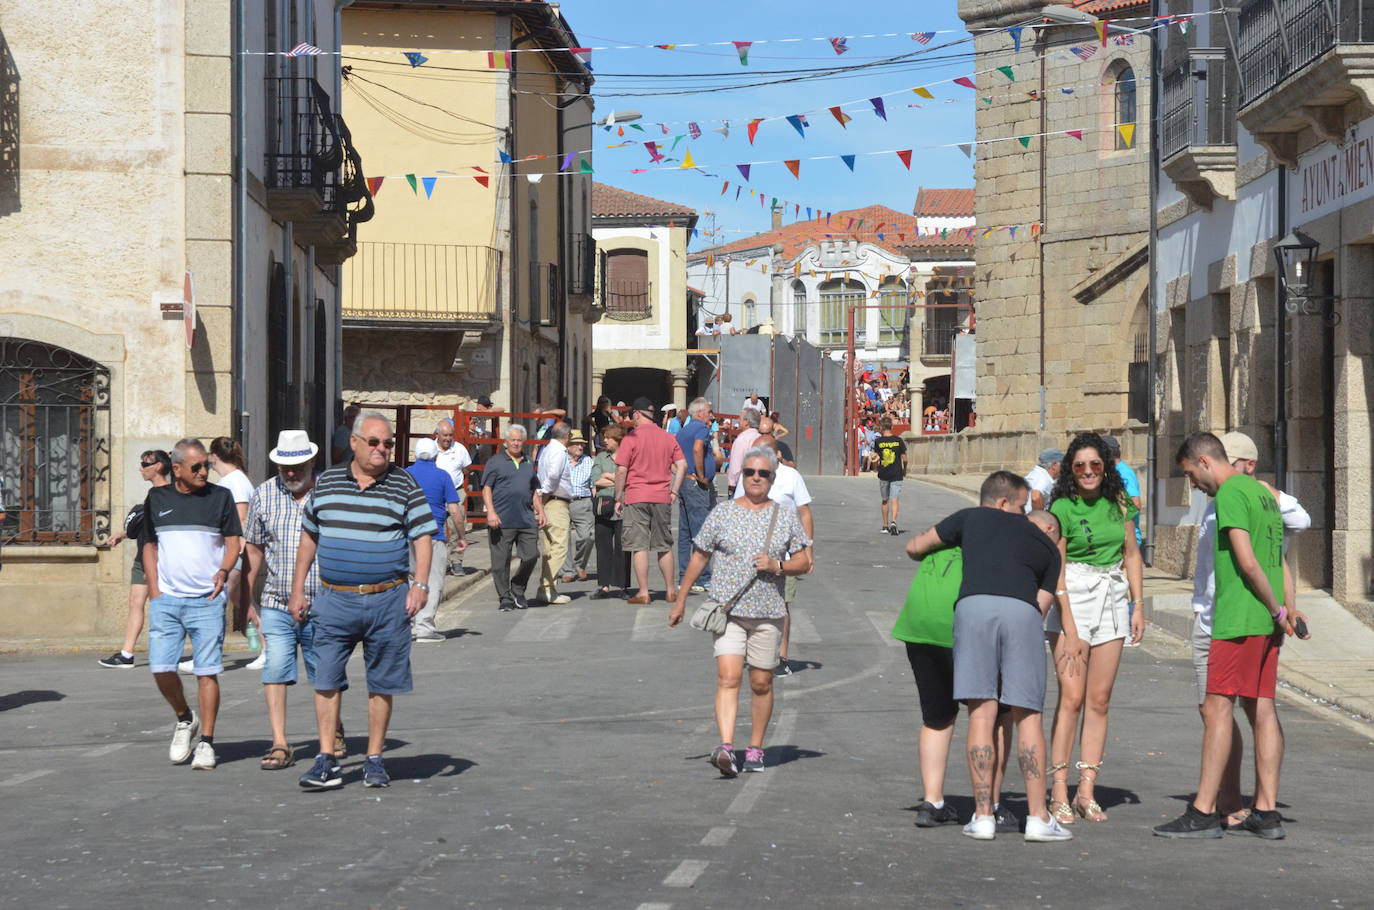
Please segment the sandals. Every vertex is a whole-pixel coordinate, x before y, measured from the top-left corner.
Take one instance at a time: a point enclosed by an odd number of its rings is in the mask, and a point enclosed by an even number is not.
[[[273,745],[263,757],[260,766],[262,770],[282,770],[294,764],[294,753],[290,745]]]
[[[1091,798],[1085,800],[1080,796],[1076,796],[1072,803],[1073,810],[1077,815],[1085,820],[1096,822],[1104,822],[1108,820],[1108,816],[1097,801]],[[1103,762],[1089,763],[1078,761],[1074,765],[1080,772],[1080,781],[1087,779],[1089,783],[1095,783],[1097,774]],[[1093,778],[1084,778],[1084,772],[1093,771]]]
[[[1051,818],[1063,825],[1072,824],[1075,814],[1069,803],[1060,800],[1050,799],[1047,808]],[[1049,770],[1052,783],[1059,771],[1068,771],[1068,762],[1051,764]],[[1065,780],[1067,782],[1067,773]]]

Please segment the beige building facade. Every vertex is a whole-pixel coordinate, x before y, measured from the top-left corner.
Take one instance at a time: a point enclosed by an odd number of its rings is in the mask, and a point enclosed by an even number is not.
[[[377,2],[358,0],[344,11],[345,107],[371,173],[382,177],[375,218],[359,232],[358,254],[344,273],[344,398],[370,404],[469,406],[488,396],[495,407],[521,412],[583,402],[591,392],[594,252],[590,225],[592,100],[590,71],[566,49],[578,42],[555,4],[539,2]],[[403,54],[422,54],[428,62],[411,68]],[[424,432],[439,415],[437,411],[415,426]]]
[[[123,627],[132,544],[110,549],[108,539],[146,490],[137,471],[141,451],[168,448],[181,436],[231,436],[243,442],[253,480],[263,480],[277,429],[303,425],[321,440],[329,431],[338,389],[336,267],[351,252],[350,231],[366,214],[366,185],[335,104],[337,56],[288,57],[282,53],[302,41],[336,51],[336,7],[326,0],[267,0],[235,27],[237,5],[209,0],[166,0],[150,3],[45,4],[0,0],[0,256],[9,265],[0,272],[0,473],[5,511],[0,599],[7,607],[8,638],[117,638]]]

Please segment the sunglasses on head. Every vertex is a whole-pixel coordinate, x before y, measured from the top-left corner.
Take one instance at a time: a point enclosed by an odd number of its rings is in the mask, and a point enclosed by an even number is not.
[[[394,448],[395,443],[395,439],[391,438],[381,439],[377,437],[364,437],[355,435],[355,437],[365,442],[368,446],[373,448],[382,447],[388,449]]]
[[[1072,465],[1072,470],[1075,475],[1080,475],[1088,473],[1100,473],[1104,466],[1102,461],[1098,459],[1093,460],[1081,462],[1074,462]]]
[[[774,471],[766,469],[742,468],[742,474],[746,477],[753,477],[757,476],[765,480],[771,479]]]

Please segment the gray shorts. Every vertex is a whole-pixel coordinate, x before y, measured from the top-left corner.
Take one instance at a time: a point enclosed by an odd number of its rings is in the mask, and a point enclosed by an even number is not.
[[[884,501],[891,499],[900,499],[903,481],[899,480],[895,481],[887,481],[879,479],[880,498]]]
[[[1195,617],[1191,642],[1191,649],[1196,680],[1198,704],[1205,702],[1208,676],[1208,663],[1212,640],[1210,632],[1204,632],[1201,627],[1201,614],[1194,613]]]
[[[623,527],[623,549],[628,552],[648,552],[661,553],[672,550],[674,543],[671,527],[671,511],[669,503],[636,503],[625,505],[622,511]]]
[[[953,696],[956,701],[994,699],[1008,706],[1043,711],[1047,674],[1042,617],[1038,609],[1020,599],[990,595],[973,595],[958,600],[954,613],[953,636],[954,679]]]

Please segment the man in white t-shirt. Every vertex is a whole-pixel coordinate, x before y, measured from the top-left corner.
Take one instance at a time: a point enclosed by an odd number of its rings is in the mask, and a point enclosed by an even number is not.
[[[466,447],[455,439],[455,429],[452,421],[446,418],[436,424],[435,439],[439,449],[434,461],[437,466],[449,473],[459,494],[460,516],[466,514],[466,470],[472,463],[472,458]],[[462,539],[465,529],[465,519],[449,515],[445,531],[447,540]],[[448,575],[464,575],[463,560],[463,551],[450,548],[448,555]]]
[[[1215,605],[1216,501],[1211,498],[1200,520],[1192,602],[1195,618],[1192,646],[1200,712],[1206,696],[1208,660],[1212,641],[1212,623]],[[1223,820],[1223,826],[1241,823],[1249,810],[1242,808],[1240,778],[1243,744],[1238,724],[1232,720],[1232,746],[1218,793],[1217,808]],[[1237,470],[1253,476],[1256,472],[1258,452],[1254,442],[1246,434],[1231,432],[1219,436],[1228,459]],[[1311,517],[1294,497],[1267,484],[1263,484],[1277,499],[1285,531],[1305,530],[1311,526]],[[1295,591],[1285,558],[1284,573],[1284,600],[1296,616],[1301,616],[1295,605]]]
[[[753,393],[742,404],[740,410],[741,416],[746,411],[755,411],[760,418],[766,416],[767,412],[767,405],[759,397],[757,393]]]
[[[1049,448],[1040,452],[1035,466],[1025,476],[1030,492],[1025,507],[1026,512],[1048,509],[1054,485],[1061,471],[1064,454],[1060,449]]]
[[[792,506],[797,512],[803,528],[809,539],[814,540],[813,514],[810,505],[812,500],[802,475],[795,469],[779,461],[776,475],[769,493],[769,499],[780,504]],[[790,618],[797,588],[797,577],[789,575],[785,578],[784,599],[788,612],[784,622],[776,676],[788,676],[793,672],[787,657],[790,632]],[[777,440],[770,435],[762,435],[754,441],[753,446],[769,448],[777,452]],[[744,494],[743,484],[739,484],[734,498],[741,498]],[[814,560],[814,548],[808,549]]]

